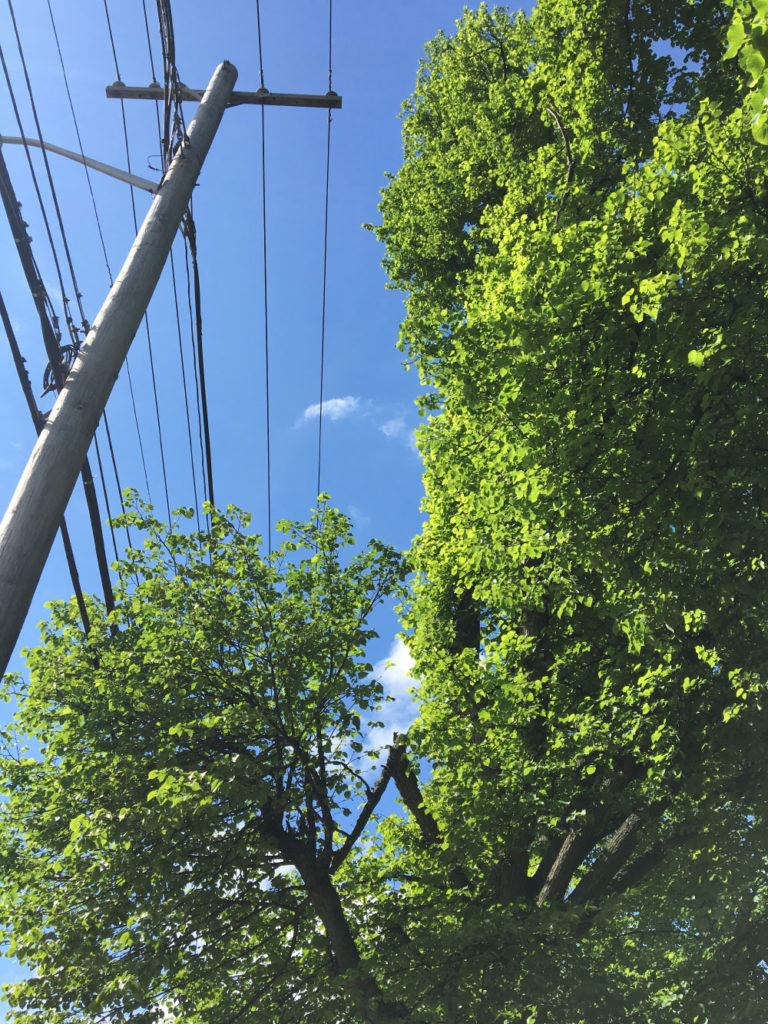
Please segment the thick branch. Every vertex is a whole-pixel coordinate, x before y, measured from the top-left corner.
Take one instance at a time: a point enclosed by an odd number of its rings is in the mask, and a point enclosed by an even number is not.
[[[545,866],[543,861],[535,877],[537,882],[544,876],[535,899],[538,906],[565,895],[575,870],[598,842],[612,831],[617,825],[616,814],[610,814],[606,801],[610,794],[623,791],[637,775],[638,767],[629,761],[622,769],[604,781],[599,790],[588,802],[580,800],[575,803],[574,810],[584,810],[587,818],[581,828],[571,826],[556,853],[550,855]]]
[[[318,865],[314,848],[294,836],[283,827],[280,814],[268,803],[262,810],[263,832],[274,840],[286,862],[293,864],[301,876],[309,899],[324,929],[336,971],[364,1024],[387,1024],[391,1022],[408,1020],[410,1015],[406,1007],[399,1003],[389,1003],[385,998],[376,980],[364,967],[337,891],[327,870]]]
[[[392,749],[392,777],[403,801],[418,825],[424,842],[432,844],[439,838],[439,829],[433,816],[425,809],[417,778],[411,769],[405,748],[405,736],[394,735]],[[468,886],[468,878],[460,867],[454,866],[449,869],[449,878],[452,885],[461,888]]]
[[[388,763],[391,761],[391,774],[400,795],[405,805],[413,816],[420,829],[423,840],[428,843],[433,843],[439,836],[438,826],[433,817],[425,808],[417,779],[410,766],[402,737],[395,734]]]
[[[624,820],[600,853],[595,862],[578,884],[568,898],[568,902],[577,905],[582,905],[591,900],[602,892],[607,884],[630,857],[636,845],[638,832],[641,822],[640,814],[633,810]]]
[[[330,871],[332,875],[341,866],[362,833],[386,789],[393,772],[393,765],[398,755],[399,747],[395,744],[391,747],[380,777],[371,791],[365,804],[353,828],[342,846],[333,855]]]
[[[607,888],[607,893],[612,896],[622,894],[642,881],[665,857],[673,849],[695,833],[682,833],[673,826],[665,837],[645,849],[632,861],[624,868],[618,872]]]

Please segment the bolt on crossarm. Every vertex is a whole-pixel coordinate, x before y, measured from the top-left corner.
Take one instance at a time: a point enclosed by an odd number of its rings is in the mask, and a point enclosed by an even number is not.
[[[238,74],[234,66],[225,61],[217,68],[127,258],[71,368],[63,388],[35,446],[0,526],[0,674],[4,673],[22,627],[64,511],[109,396],[155,288],[207,154],[228,103]]]

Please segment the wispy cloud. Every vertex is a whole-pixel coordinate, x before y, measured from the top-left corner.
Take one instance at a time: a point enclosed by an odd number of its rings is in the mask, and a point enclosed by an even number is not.
[[[359,398],[351,396],[327,399],[322,404],[323,416],[335,421],[347,417],[356,411],[359,406]],[[304,411],[299,422],[304,423],[320,417],[321,403],[317,403],[307,407]]]
[[[382,433],[388,438],[396,438],[401,436],[405,431],[405,421],[403,417],[396,417],[387,421],[379,427]]]
[[[408,425],[404,416],[400,415],[389,419],[379,426],[379,430],[390,440],[399,440],[416,455],[420,458],[421,457],[416,444],[415,431]]]
[[[371,523],[371,517],[365,513],[357,506],[351,503],[347,508],[347,513],[354,525],[358,529],[363,528]]]

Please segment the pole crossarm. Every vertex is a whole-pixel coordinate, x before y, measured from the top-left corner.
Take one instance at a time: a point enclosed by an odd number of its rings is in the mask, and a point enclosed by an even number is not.
[[[254,92],[233,91],[227,105],[231,107],[245,104],[338,109],[342,108],[342,97],[333,91],[322,95],[304,94],[274,93],[262,88]],[[164,100],[165,94],[164,87],[154,82],[146,87],[130,87],[117,80],[113,85],[105,87],[107,98]],[[203,90],[193,89],[181,84],[179,98],[183,101],[200,101],[203,95]]]
[[[159,190],[122,268],[80,350],[34,448],[0,526],[0,676],[5,671],[76,480],[111,391],[161,273],[237,77],[236,69],[225,61],[217,69]]]

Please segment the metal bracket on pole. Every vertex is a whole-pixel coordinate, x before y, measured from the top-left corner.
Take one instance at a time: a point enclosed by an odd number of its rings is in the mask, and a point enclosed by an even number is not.
[[[234,106],[247,104],[338,109],[342,108],[342,97],[331,90],[323,95],[273,93],[263,87],[255,92],[232,92],[227,105]],[[130,87],[119,81],[106,88],[106,96],[110,98],[131,99],[147,99],[163,101],[166,95],[163,87],[155,82],[146,87]],[[203,94],[202,90],[191,89],[181,84],[179,98],[183,101],[199,101]]]
[[[0,135],[0,146],[7,144],[17,144],[40,148],[60,155],[85,165],[90,168],[144,190],[155,193],[159,188],[161,184],[133,174],[91,158],[48,142],[24,137],[9,137]]]
[[[0,676],[5,671],[70,496],[108,398],[157,283],[237,77],[235,66],[224,62],[217,69],[156,196],[124,264],[86,338],[34,448],[0,526]]]

